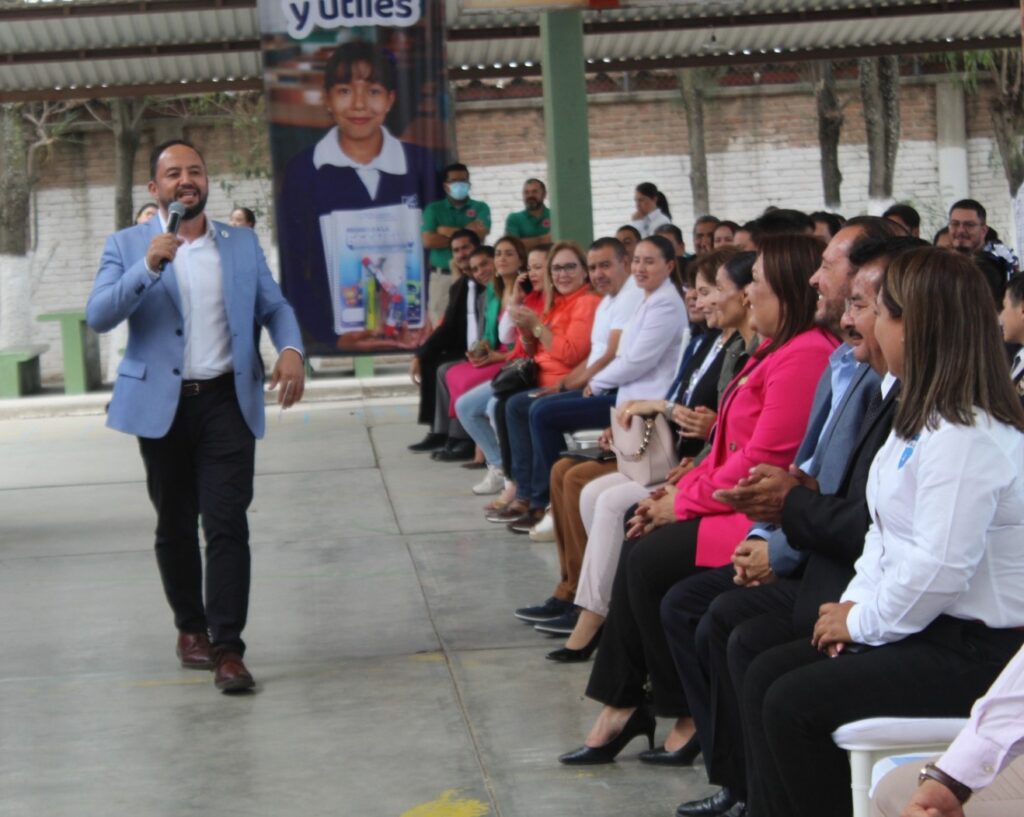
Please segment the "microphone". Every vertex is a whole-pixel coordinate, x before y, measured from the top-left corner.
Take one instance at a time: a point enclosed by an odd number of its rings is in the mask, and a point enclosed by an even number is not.
[[[167,232],[175,236],[180,228],[180,223],[186,213],[186,209],[180,202],[172,202],[168,208],[168,215]],[[158,266],[160,272],[163,272],[167,263],[167,259],[162,259]]]

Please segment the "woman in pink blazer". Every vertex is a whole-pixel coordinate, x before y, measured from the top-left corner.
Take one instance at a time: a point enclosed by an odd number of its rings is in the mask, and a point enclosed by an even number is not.
[[[681,765],[692,762],[699,750],[685,697],[664,638],[659,613],[662,596],[677,582],[701,569],[726,565],[737,543],[745,537],[753,521],[712,497],[716,490],[733,487],[754,466],[764,462],[784,468],[792,462],[805,431],[816,385],[839,341],[830,331],[813,325],[817,295],[808,282],[820,263],[823,244],[813,236],[785,235],[763,239],[748,290],[754,325],[764,341],[724,393],[710,454],[673,486],[644,501],[631,521],[612,590],[610,610],[586,694],[605,705],[582,747],[559,758],[565,764],[609,763],[632,738],[645,734],[652,746],[656,714],[676,720],[663,748],[642,753],[640,759],[655,763]],[[644,684],[650,678],[654,713],[645,706]]]

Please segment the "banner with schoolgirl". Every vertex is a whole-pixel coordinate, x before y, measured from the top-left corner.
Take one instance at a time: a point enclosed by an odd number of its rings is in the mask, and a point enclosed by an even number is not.
[[[444,3],[425,0],[397,0],[385,4],[374,0],[259,0],[282,287],[295,310],[311,356],[409,351],[419,345],[429,328],[426,311],[426,267],[421,234],[423,207],[444,196],[438,174],[448,161],[452,116],[447,86],[444,41]]]

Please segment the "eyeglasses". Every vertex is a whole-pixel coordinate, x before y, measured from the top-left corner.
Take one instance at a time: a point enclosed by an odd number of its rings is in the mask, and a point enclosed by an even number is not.
[[[580,264],[576,262],[562,265],[552,265],[551,269],[553,275],[573,273],[580,268]]]
[[[950,230],[955,230],[961,227],[970,230],[976,229],[982,225],[976,221],[958,221],[952,220],[948,222]]]

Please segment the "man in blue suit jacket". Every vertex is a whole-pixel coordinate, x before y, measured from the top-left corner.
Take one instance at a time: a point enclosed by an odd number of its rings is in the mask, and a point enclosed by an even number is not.
[[[158,145],[151,155],[149,191],[159,206],[159,217],[109,236],[87,308],[87,322],[96,331],[105,332],[128,319],[129,341],[117,374],[107,425],[139,437],[149,496],[157,511],[156,554],[163,584],[179,632],[177,652],[183,668],[215,669],[215,685],[225,693],[251,689],[255,684],[242,659],[245,648],[241,635],[247,616],[250,564],[246,510],[252,498],[255,442],[264,432],[263,368],[255,341],[257,325],[265,326],[280,353],[269,388],[280,386],[279,401],[286,408],[301,398],[304,385],[302,342],[295,316],[273,279],[254,232],[209,221],[203,213],[209,191],[205,163],[198,150],[181,139]],[[167,232],[168,208],[175,201],[186,209],[177,235]],[[206,546],[205,605],[197,525],[201,513]]]

